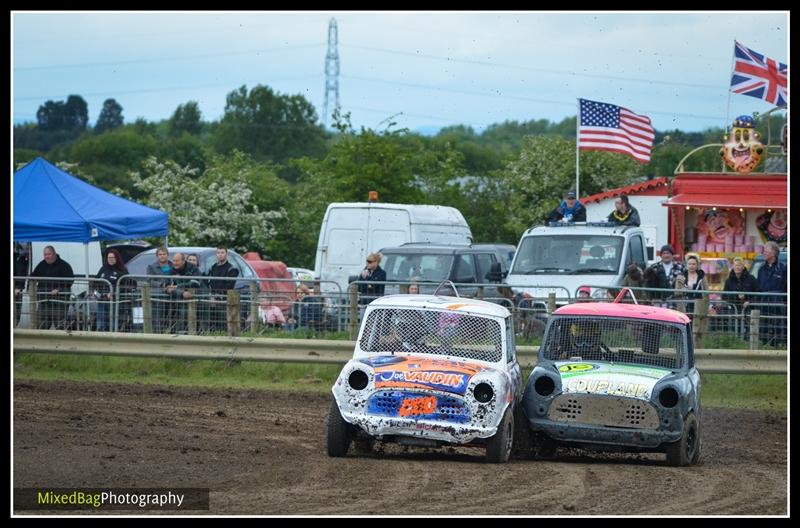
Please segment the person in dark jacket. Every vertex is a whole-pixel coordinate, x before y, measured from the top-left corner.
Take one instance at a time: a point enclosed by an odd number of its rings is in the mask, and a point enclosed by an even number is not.
[[[774,346],[786,343],[786,308],[787,298],[774,296],[762,296],[760,338],[763,343]],[[786,265],[779,261],[780,246],[772,240],[765,244],[763,252],[765,263],[759,270],[757,280],[759,291],[767,293],[787,293],[787,280],[788,271]]]
[[[59,257],[52,245],[44,246],[43,253],[44,259],[34,268],[31,277],[62,278],[67,280],[38,280],[37,294],[42,301],[38,306],[39,329],[49,329],[53,324],[58,329],[66,329],[66,317],[74,275],[72,268],[69,263]]]
[[[652,272],[647,273],[649,282],[647,286],[651,288],[668,289],[675,289],[676,278],[680,275],[682,275],[685,269],[683,264],[674,260],[674,250],[670,244],[664,244],[660,251],[661,260],[651,266]],[[666,306],[662,301],[670,296],[669,293],[650,291],[650,297],[656,305]]]
[[[123,275],[127,275],[128,271],[118,250],[114,249],[109,249],[106,255],[106,262],[97,273],[96,277],[103,280],[95,282],[95,290],[98,303],[97,308],[97,331],[109,331],[111,328],[109,314],[113,312],[113,304],[116,287],[119,280]]]
[[[382,258],[382,254],[376,252],[368,255],[366,261],[366,266],[359,276],[360,283],[358,288],[359,292],[359,304],[366,305],[376,298],[384,295],[385,284],[381,284],[386,281],[386,272],[379,265]],[[371,282],[376,282],[380,284],[371,284]]]
[[[759,291],[758,284],[756,279],[744,265],[744,260],[740,257],[733,258],[733,266],[724,284],[724,291],[733,293],[725,296],[731,302],[737,305],[739,313],[743,313],[744,309],[748,307],[749,303],[754,299],[746,294]]]
[[[583,205],[577,198],[575,191],[571,190],[565,194],[564,199],[557,207],[550,212],[547,218],[547,222],[556,222],[560,221],[569,222],[586,222],[586,209]]]
[[[206,276],[216,278],[207,280],[210,291],[210,297],[206,314],[204,318],[208,329],[212,331],[225,331],[227,327],[227,291],[235,288],[236,282],[235,278],[239,276],[239,270],[229,262],[227,248],[218,245],[216,252],[217,261],[208,271]]]
[[[196,290],[200,287],[200,279],[195,277],[201,277],[199,269],[187,261],[182,253],[176,252],[173,256],[172,275],[168,284],[165,288],[165,291],[174,304],[173,309],[175,324],[174,333],[182,333],[186,331],[187,315],[188,311],[186,301],[195,297]]]
[[[640,219],[639,214],[636,208],[630,205],[628,195],[622,194],[615,200],[615,210],[608,215],[608,221],[617,225],[636,226],[640,226]]]
[[[683,282],[685,290],[689,290],[692,292],[686,292],[685,297],[690,300],[686,304],[686,312],[691,318],[694,314],[694,299],[699,299],[703,295],[699,292],[708,290],[708,285],[705,276],[705,272],[701,269],[699,256],[695,254],[691,253],[686,255],[686,268],[682,274],[684,278]]]

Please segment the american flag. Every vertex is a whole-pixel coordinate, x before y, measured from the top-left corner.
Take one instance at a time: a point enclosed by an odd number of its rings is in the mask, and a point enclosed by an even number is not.
[[[622,153],[632,156],[637,162],[646,163],[650,161],[651,150],[655,134],[649,118],[635,113],[627,109],[611,104],[580,99],[580,118],[578,141],[578,148],[582,150],[602,150]]]
[[[774,105],[781,107],[788,106],[788,89],[787,85],[788,69],[787,65],[766,57],[750,49],[735,41],[734,56],[735,61],[730,90],[735,93],[743,94],[762,99]]]

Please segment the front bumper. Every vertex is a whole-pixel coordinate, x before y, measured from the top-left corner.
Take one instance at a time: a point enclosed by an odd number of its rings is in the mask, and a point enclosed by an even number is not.
[[[681,438],[683,427],[683,418],[678,406],[668,409],[640,399],[605,396],[587,396],[578,399],[573,395],[562,395],[549,401],[525,402],[525,410],[532,431],[541,433],[559,442],[566,442],[604,446],[617,446],[651,450],[656,449],[663,444],[677,441]]]
[[[456,444],[468,444],[477,439],[489,438],[497,432],[497,426],[491,427],[479,427],[469,424],[459,424],[434,420],[401,418],[397,417],[379,416],[356,412],[340,411],[344,420],[359,427],[369,435],[375,437],[390,436],[394,435],[416,437]]]

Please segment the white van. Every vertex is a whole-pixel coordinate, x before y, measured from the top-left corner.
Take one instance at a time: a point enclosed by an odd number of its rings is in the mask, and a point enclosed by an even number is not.
[[[342,293],[346,295],[349,277],[360,273],[364,268],[367,255],[384,247],[393,247],[409,242],[436,242],[452,244],[468,244],[472,242],[471,231],[461,212],[452,207],[428,205],[395,204],[370,202],[358,203],[330,203],[326,211],[320,231],[314,271],[316,277],[322,281],[320,286],[323,292],[339,293],[336,287],[328,281],[333,281],[340,287]]]
[[[601,298],[606,294],[605,287],[615,287],[621,284],[629,264],[636,263],[642,270],[647,266],[646,240],[643,228],[630,226],[612,226],[607,223],[558,223],[530,228],[523,233],[519,243],[506,281],[515,292],[526,292],[536,298],[547,298],[549,292],[555,292],[560,304],[576,297],[578,288],[584,285],[597,287],[592,289],[592,297]]]

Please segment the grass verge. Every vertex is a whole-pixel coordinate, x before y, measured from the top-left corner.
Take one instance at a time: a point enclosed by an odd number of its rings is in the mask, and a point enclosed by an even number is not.
[[[14,354],[14,379],[68,380],[76,381],[160,384],[183,386],[199,386],[223,388],[271,389],[328,392],[341,370],[341,365],[208,360],[190,360],[163,358],[148,358],[19,353]],[[779,411],[785,413],[787,406],[787,377],[782,375],[705,374],[702,377],[702,401],[704,407],[716,407]]]

